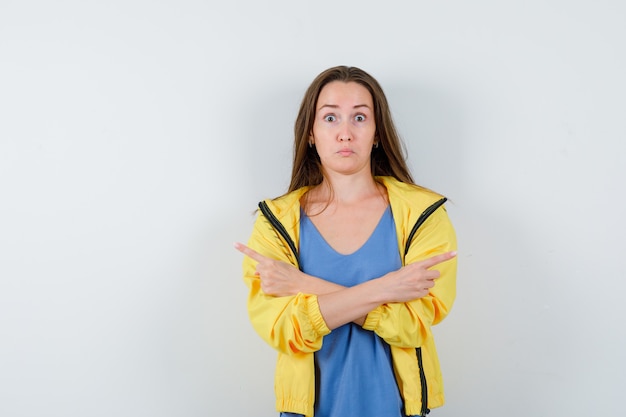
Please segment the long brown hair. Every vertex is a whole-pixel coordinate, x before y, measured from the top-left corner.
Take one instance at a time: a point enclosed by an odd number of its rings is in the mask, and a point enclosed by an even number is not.
[[[316,111],[317,101],[320,93],[324,86],[334,81],[346,82],[355,82],[365,87],[371,94],[373,101],[378,147],[373,149],[371,155],[371,168],[373,176],[391,176],[405,183],[415,184],[406,163],[405,150],[394,125],[386,97],[380,85],[371,75],[356,67],[338,66],[324,71],[317,76],[308,88],[303,98],[294,126],[294,154],[291,180],[288,192],[295,190],[304,186],[312,186],[319,185],[323,179],[323,172],[320,160],[316,150],[309,146],[309,138],[312,132]]]

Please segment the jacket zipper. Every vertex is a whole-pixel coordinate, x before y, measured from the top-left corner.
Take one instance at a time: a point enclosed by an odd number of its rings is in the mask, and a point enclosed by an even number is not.
[[[266,202],[264,201],[259,203],[259,207],[261,211],[275,229],[283,238],[291,250],[296,260],[299,269],[301,269],[300,266],[299,255],[295,244],[282,224],[275,216],[268,206]]]
[[[408,253],[410,245],[412,242],[414,236],[417,231],[430,215],[447,201],[447,198],[444,197],[433,204],[426,209],[420,216],[413,227],[408,237],[405,247],[404,256]]]
[[[261,211],[278,233],[282,236],[294,255],[299,269],[300,267],[299,256],[295,244],[280,221],[275,216],[268,206],[266,202],[263,201],[258,204]],[[416,349],[421,387],[422,401],[421,416],[425,416],[431,412],[428,408],[428,399],[427,382],[424,370],[421,346]],[[428,218],[428,217],[448,200],[444,197],[427,208],[420,216],[413,227],[408,237],[405,249],[404,256],[406,257],[413,238],[418,229]]]
[[[416,352],[419,370],[419,374],[421,386],[422,406],[420,416],[425,416],[430,413],[430,409],[428,409],[428,399],[427,382],[424,370],[421,346],[416,348]],[[413,227],[409,235],[406,243],[404,256],[406,256],[409,250],[410,245],[415,234],[419,228],[427,219],[431,214],[445,203],[448,200],[444,197],[427,208],[420,216]]]

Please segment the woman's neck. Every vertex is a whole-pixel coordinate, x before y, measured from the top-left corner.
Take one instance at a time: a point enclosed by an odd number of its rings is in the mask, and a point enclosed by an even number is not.
[[[317,186],[310,191],[309,202],[316,204],[320,204],[346,206],[357,204],[367,199],[379,196],[386,201],[386,194],[384,186],[375,181],[375,180],[370,174],[358,176],[335,176],[331,178],[326,176],[321,184]]]

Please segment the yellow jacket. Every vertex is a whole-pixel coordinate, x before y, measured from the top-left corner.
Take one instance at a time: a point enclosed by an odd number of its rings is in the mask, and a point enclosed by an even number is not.
[[[430,326],[437,324],[449,313],[456,295],[456,257],[435,267],[441,274],[428,296],[405,303],[392,303],[381,305],[368,314],[363,328],[373,331],[390,345],[396,377],[407,415],[425,415],[427,409],[444,405],[444,396],[440,367]],[[244,282],[249,289],[248,304],[249,317],[255,330],[267,343],[278,351],[275,378],[276,410],[313,416],[315,396],[314,352],[321,348],[324,336],[330,332],[320,312],[316,295],[300,293],[294,296],[276,297],[263,294],[259,277],[255,275],[256,262],[245,256],[243,263]],[[398,248],[404,265],[420,261],[432,256],[456,249],[456,236],[443,205],[445,198],[416,186],[403,183],[391,177],[376,177],[386,187],[398,238]],[[261,212],[256,219],[248,245],[264,256],[298,265],[300,199],[309,188],[305,187],[273,200],[267,200],[260,203]]]

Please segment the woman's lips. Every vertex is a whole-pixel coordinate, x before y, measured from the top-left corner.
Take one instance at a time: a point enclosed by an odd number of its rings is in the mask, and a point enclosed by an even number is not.
[[[350,149],[343,149],[339,151],[338,150],[338,154],[342,156],[349,156],[353,154],[354,152]]]

